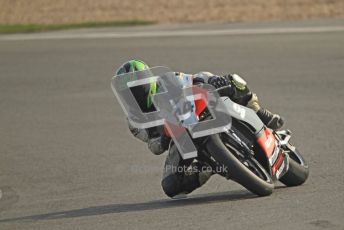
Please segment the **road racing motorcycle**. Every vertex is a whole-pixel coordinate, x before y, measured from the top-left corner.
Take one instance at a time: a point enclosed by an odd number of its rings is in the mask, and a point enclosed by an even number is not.
[[[213,172],[238,183],[253,193],[259,196],[264,196],[271,195],[278,180],[287,186],[298,186],[302,184],[307,180],[309,173],[309,168],[307,163],[298,150],[290,141],[292,134],[290,130],[281,130],[275,131],[267,128],[253,110],[238,104],[233,101],[228,97],[220,97],[221,102],[225,109],[230,124],[226,129],[221,132],[214,134],[193,138],[192,134],[188,135],[192,137],[192,141],[197,150],[197,154],[191,157],[198,161],[205,162],[213,169]],[[136,72],[115,76],[112,80],[112,88],[124,111],[129,119],[133,119],[134,124],[136,116],[131,116],[131,105],[134,103],[126,101],[123,84],[129,88],[136,85],[149,82],[143,80],[147,75],[151,76],[150,81],[156,81],[158,84],[163,85],[159,80],[168,79],[175,75],[172,71],[165,67],[153,67],[144,73]],[[192,109],[193,117],[197,118],[197,122],[201,123],[205,121],[213,119],[212,114],[209,109],[209,104],[202,98],[194,99]],[[165,135],[170,135],[171,129],[166,126],[166,120],[164,129]],[[170,148],[175,144],[172,140]],[[186,79],[181,79],[184,84]],[[167,92],[166,87],[161,87]],[[125,81],[123,83],[123,79],[131,79]],[[181,122],[186,126],[189,124]],[[226,170],[215,170],[219,168]]]

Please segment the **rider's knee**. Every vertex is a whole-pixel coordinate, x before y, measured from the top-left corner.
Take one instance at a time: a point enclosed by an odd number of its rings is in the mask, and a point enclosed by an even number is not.
[[[177,175],[175,174],[171,174],[173,175],[169,175],[163,179],[161,183],[163,190],[167,196],[172,197],[173,197],[181,193],[181,182]]]

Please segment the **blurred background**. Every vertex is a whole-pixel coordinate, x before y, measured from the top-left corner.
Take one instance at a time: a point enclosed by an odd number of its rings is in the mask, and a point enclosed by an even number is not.
[[[330,17],[344,17],[344,0],[211,0],[143,0],[139,1],[131,0],[62,0],[0,0],[0,24],[63,24],[93,22],[101,22],[131,20],[146,21],[158,23],[210,22],[229,22],[271,20],[287,20]]]

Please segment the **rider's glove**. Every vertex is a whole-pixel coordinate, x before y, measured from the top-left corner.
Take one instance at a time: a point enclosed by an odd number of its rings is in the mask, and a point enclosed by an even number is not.
[[[210,84],[216,88],[220,96],[222,96],[233,97],[231,96],[235,93],[235,89],[232,86],[230,80],[229,75],[227,76],[213,76],[208,79],[208,84]]]
[[[208,79],[208,84],[212,85],[213,86],[217,89],[225,86],[228,86],[229,84],[228,80],[226,78],[219,76],[213,76]]]
[[[226,78],[232,86],[232,93],[230,97],[233,101],[241,105],[242,105],[246,106],[251,99],[252,97],[252,93],[249,89],[245,80],[238,75],[236,74],[229,74],[223,77]]]

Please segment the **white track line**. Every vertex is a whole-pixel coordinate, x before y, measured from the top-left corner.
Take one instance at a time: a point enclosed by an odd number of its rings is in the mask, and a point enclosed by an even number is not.
[[[158,31],[136,32],[105,32],[101,33],[93,32],[85,34],[86,33],[57,33],[53,34],[49,33],[34,34],[20,35],[6,35],[0,36],[0,40],[16,41],[25,40],[49,40],[72,39],[96,39],[111,38],[115,39],[122,38],[142,38],[165,37],[176,37],[199,36],[209,36],[232,35],[248,35],[271,34],[280,34],[303,33],[319,33],[336,32],[340,32],[344,31],[344,26],[320,26],[318,27],[300,27],[278,28],[258,28],[236,29],[229,29],[205,30],[187,30],[165,31]]]

